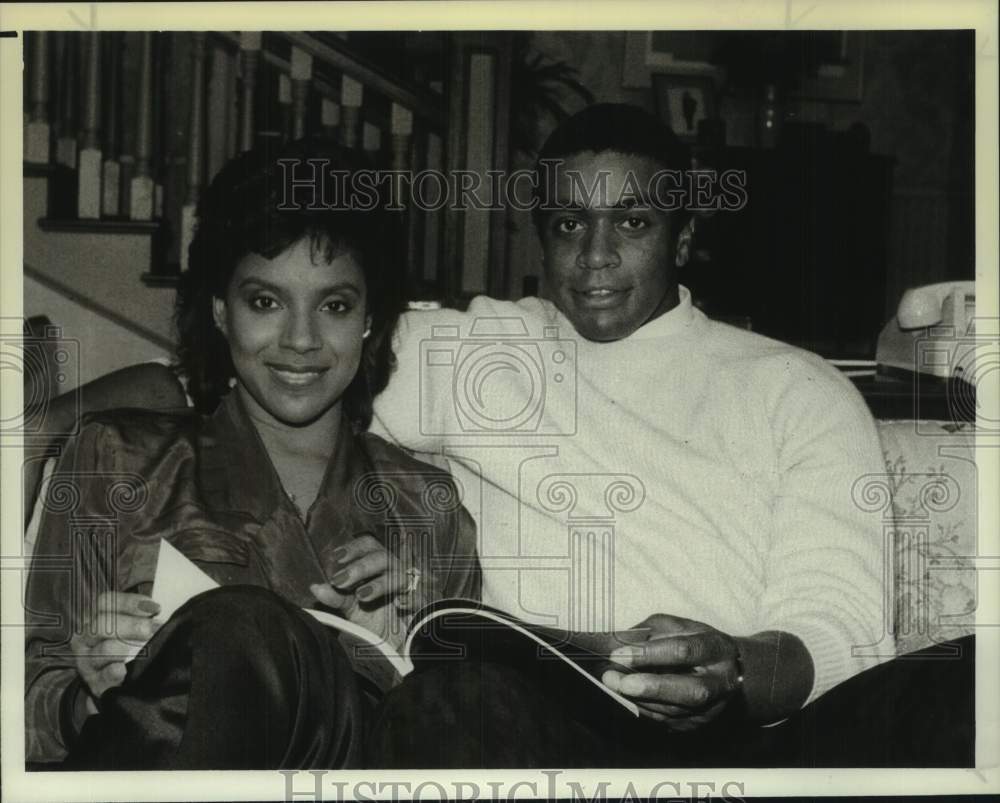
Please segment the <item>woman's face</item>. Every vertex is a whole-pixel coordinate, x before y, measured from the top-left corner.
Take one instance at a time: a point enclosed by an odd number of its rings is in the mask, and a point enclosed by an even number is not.
[[[309,238],[305,238],[271,260],[251,253],[238,263],[223,299],[214,299],[214,319],[228,341],[239,389],[252,414],[267,421],[298,427],[309,425],[329,417],[339,420],[341,397],[358,370],[366,324],[366,287],[362,270],[352,253],[343,252],[327,263],[321,248],[313,260]]]

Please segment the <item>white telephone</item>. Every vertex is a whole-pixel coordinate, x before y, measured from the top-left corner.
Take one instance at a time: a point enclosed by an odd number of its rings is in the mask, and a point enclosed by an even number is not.
[[[906,290],[900,301],[896,316],[885,325],[878,339],[876,356],[879,372],[884,373],[899,370],[933,375],[943,379],[956,378],[972,379],[975,368],[975,281],[958,281],[934,284]]]

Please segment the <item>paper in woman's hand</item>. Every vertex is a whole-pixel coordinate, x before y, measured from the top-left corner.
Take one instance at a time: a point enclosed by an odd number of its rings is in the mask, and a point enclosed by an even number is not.
[[[198,594],[218,587],[218,583],[167,541],[161,538],[151,598],[161,606],[158,618],[164,621],[168,620],[179,607]]]

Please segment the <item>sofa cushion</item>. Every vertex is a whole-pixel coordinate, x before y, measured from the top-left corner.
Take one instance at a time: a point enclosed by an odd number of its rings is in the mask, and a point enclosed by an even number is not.
[[[893,571],[893,622],[897,653],[902,654],[972,633],[977,601],[976,575],[973,561],[977,545],[977,476],[974,448],[974,425],[910,420],[879,422],[879,434],[886,462],[891,501],[884,514],[894,554]]]

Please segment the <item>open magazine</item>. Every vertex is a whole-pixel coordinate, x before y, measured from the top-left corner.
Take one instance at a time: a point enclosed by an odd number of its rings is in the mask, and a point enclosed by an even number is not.
[[[599,678],[605,669],[613,667],[625,673],[631,669],[613,663],[608,656],[614,648],[647,640],[649,628],[597,633],[572,632],[527,623],[501,611],[467,599],[445,599],[426,606],[413,614],[402,648],[397,650],[379,635],[329,611],[303,609],[320,622],[339,631],[341,642],[351,657],[354,669],[384,691],[423,665],[445,661],[480,660],[517,666],[560,695],[593,697],[597,690],[635,716],[639,716],[637,705],[604,685]],[[168,542],[161,539],[152,597],[161,607],[159,617],[166,620],[189,599],[219,584]]]

